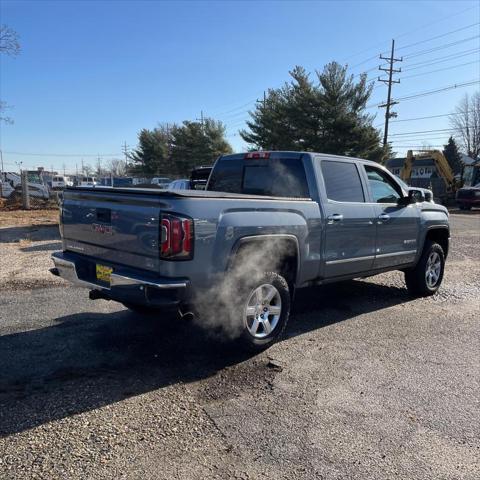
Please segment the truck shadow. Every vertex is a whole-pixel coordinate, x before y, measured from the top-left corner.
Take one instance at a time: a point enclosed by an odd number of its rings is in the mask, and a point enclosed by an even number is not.
[[[18,242],[21,240],[40,241],[55,240],[60,240],[59,225],[44,224],[31,226],[31,225],[24,226],[6,227],[0,228],[0,243],[11,243]]]
[[[192,322],[183,322],[170,317],[155,320],[133,314],[126,310],[110,313],[80,313],[57,318],[54,326],[7,335],[0,337],[0,437],[30,429],[46,423],[114,403],[127,398],[175,384],[187,383],[211,377],[220,370],[244,362],[267,362],[265,355],[253,360],[251,355],[235,351],[228,342],[223,342]],[[297,297],[286,339],[338,322],[410,300],[404,289],[359,281],[353,281],[304,291]]]

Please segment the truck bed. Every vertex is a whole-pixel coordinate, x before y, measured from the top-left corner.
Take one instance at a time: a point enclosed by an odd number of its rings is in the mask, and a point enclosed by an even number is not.
[[[285,201],[312,200],[307,197],[286,197],[244,194],[240,194],[223,192],[200,190],[164,190],[156,188],[134,187],[67,187],[64,191],[89,192],[118,193],[129,194],[141,194],[158,196],[163,197],[167,196],[195,198],[224,198],[241,199],[264,200],[278,200]]]

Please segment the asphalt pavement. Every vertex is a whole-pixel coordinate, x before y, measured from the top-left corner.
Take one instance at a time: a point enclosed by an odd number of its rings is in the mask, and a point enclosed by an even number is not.
[[[285,339],[261,355],[250,356],[233,351],[229,343],[191,321],[183,321],[171,315],[153,318],[135,315],[113,301],[89,301],[87,290],[70,287],[0,290],[0,479],[44,478],[159,479],[247,478],[292,479],[479,479],[480,468],[480,215],[452,215],[452,247],[441,292],[432,298],[414,299],[406,293],[401,272],[307,290],[298,295]]]

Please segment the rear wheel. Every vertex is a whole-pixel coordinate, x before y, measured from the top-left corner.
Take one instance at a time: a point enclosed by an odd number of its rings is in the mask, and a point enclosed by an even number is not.
[[[421,257],[416,266],[412,269],[405,271],[405,279],[407,287],[410,293],[417,296],[429,296],[435,294],[439,288],[443,279],[445,262],[445,258],[443,250],[441,246],[435,242],[427,241]]]
[[[238,342],[243,348],[254,351],[260,351],[269,347],[279,339],[285,330],[289,318],[291,302],[289,288],[285,279],[277,273],[271,272],[265,272],[253,281],[245,282],[245,286],[241,288],[236,315],[236,320],[241,322],[241,333]]]

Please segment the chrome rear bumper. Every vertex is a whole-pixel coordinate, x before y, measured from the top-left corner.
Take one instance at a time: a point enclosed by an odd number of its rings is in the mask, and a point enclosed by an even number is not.
[[[110,287],[80,279],[77,273],[76,266],[74,262],[65,258],[61,252],[52,254],[52,259],[56,267],[51,269],[51,273],[79,286],[91,289],[104,290],[108,291],[116,287],[148,287],[162,290],[165,289],[185,289],[187,286],[187,282],[182,280],[154,281],[149,279],[144,279],[131,275],[123,275],[115,273],[111,274]]]

